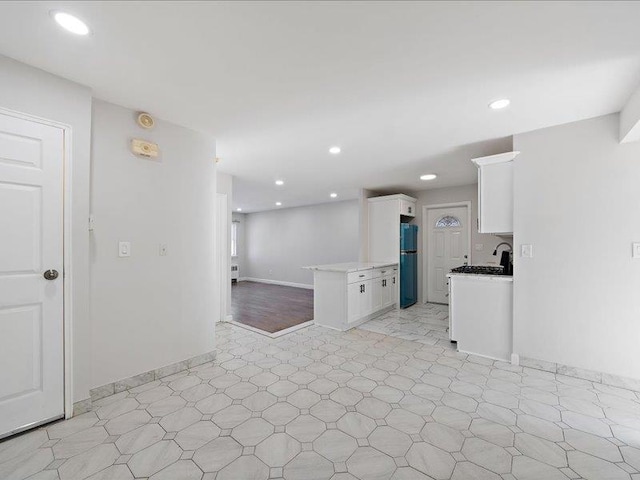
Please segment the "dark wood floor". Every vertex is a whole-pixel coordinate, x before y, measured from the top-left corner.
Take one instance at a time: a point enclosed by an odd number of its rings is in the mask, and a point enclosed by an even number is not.
[[[243,281],[232,285],[232,310],[233,320],[259,329],[270,333],[274,333],[313,319],[313,290],[247,281]]]

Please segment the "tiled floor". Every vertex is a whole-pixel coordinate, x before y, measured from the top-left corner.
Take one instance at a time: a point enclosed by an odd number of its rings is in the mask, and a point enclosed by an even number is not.
[[[483,480],[625,479],[640,478],[640,398],[633,392],[461,355],[446,347],[405,340],[360,329],[343,333],[312,326],[275,340],[222,323],[218,330],[219,357],[215,362],[101,400],[93,412],[27,434],[0,444],[0,478],[11,480],[125,479],[142,478],[173,480],[255,480],[271,478],[299,479],[370,480],[478,479]]]
[[[400,310],[395,309],[360,326],[361,329],[392,336],[406,340],[410,340],[429,345],[438,345],[448,349],[455,349],[455,345],[450,343],[448,335],[448,305],[432,304],[416,304],[406,309]]]

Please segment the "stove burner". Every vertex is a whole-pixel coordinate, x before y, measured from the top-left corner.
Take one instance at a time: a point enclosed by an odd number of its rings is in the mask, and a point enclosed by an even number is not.
[[[458,267],[452,269],[451,272],[454,273],[479,274],[484,275],[504,275],[502,266],[495,266],[497,267],[489,266],[479,266],[466,265]]]

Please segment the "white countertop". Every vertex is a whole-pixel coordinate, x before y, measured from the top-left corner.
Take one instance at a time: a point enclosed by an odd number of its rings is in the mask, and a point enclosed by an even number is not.
[[[346,263],[342,263],[323,265],[307,266],[303,268],[315,271],[327,271],[347,273],[385,267],[397,266],[399,264],[391,262],[384,263],[378,262],[350,262]]]
[[[454,276],[468,277],[482,281],[490,281],[509,282],[513,282],[513,276],[502,275],[480,274],[458,273],[452,273],[447,274],[447,277],[450,278]]]

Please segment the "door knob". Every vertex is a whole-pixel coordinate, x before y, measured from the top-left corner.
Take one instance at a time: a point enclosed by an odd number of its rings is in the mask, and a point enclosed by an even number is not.
[[[54,280],[58,278],[59,274],[57,270],[51,269],[46,271],[45,271],[43,275],[46,280]]]

